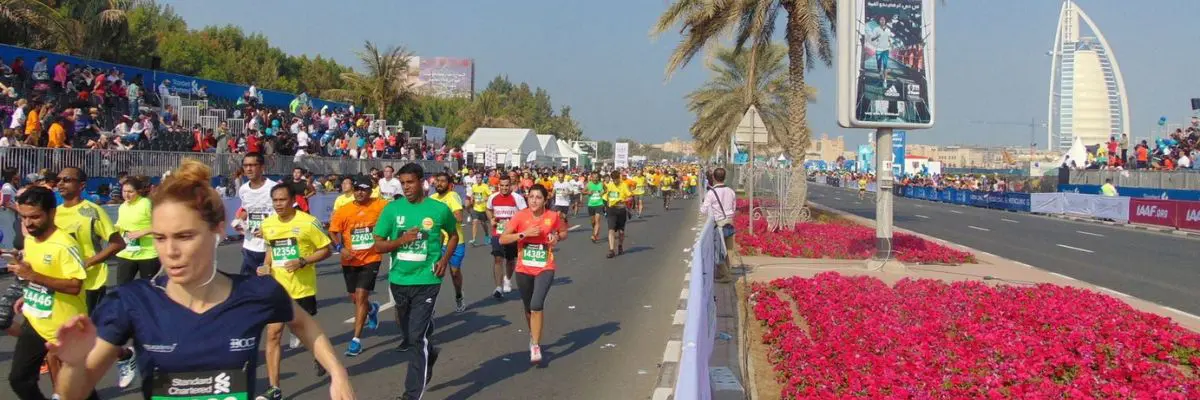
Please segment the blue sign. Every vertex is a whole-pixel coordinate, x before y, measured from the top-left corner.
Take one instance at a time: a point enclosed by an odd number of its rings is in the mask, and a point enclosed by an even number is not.
[[[1192,201],[1200,201],[1200,191],[1196,190],[1188,190],[1130,187],[1119,187],[1118,190],[1121,196],[1136,198],[1143,198]],[[1079,185],[1063,184],[1058,186],[1058,192],[1074,192],[1086,194],[1100,194],[1100,185]]]
[[[906,171],[905,164],[906,131],[900,130],[894,130],[892,136],[893,158],[893,174],[898,177],[904,175]]]

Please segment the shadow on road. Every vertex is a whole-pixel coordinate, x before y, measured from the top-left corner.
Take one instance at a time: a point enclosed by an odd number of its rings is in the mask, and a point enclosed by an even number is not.
[[[429,390],[433,391],[466,385],[456,392],[446,397],[446,399],[466,399],[471,398],[493,384],[529,370],[532,366],[528,364],[528,351],[521,351],[501,355],[481,363],[477,369],[455,379],[432,386]],[[608,322],[603,324],[570,332],[551,344],[542,345],[543,355],[543,363],[541,367],[545,368],[556,359],[568,356],[573,353],[596,342],[601,337],[610,335],[620,330],[620,324],[616,322]]]
[[[631,254],[654,249],[654,247],[650,246],[634,246],[627,249],[626,248],[625,254]]]

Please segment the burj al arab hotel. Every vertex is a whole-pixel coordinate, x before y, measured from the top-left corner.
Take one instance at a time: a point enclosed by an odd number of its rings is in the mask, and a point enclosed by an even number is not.
[[[1065,0],[1062,5],[1053,44],[1049,95],[1047,144],[1049,149],[1064,151],[1069,149],[1075,139],[1079,138],[1085,146],[1106,142],[1110,136],[1116,135],[1119,141],[1121,133],[1133,134],[1130,130],[1130,116],[1125,84],[1115,55],[1099,28],[1074,0]]]

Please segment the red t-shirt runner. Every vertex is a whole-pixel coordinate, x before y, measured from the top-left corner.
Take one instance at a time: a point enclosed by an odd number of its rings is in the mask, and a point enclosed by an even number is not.
[[[524,197],[516,193],[511,193],[508,195],[503,195],[499,193],[495,193],[488,200],[487,208],[492,211],[493,215],[496,220],[492,235],[497,236],[510,230],[507,226],[509,220],[521,210],[527,207]]]
[[[518,251],[516,272],[535,276],[546,270],[554,271],[556,266],[553,247],[546,242],[549,234],[558,232],[562,227],[563,222],[558,212],[546,210],[540,217],[533,214],[532,210],[526,209],[518,212],[508,223],[509,232],[523,232],[536,225],[540,225],[541,234],[524,238],[518,241]]]

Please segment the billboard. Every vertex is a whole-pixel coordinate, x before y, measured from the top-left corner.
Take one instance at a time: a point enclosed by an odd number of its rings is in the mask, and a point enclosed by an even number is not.
[[[459,97],[472,98],[474,93],[475,68],[473,59],[465,58],[435,57],[414,57],[417,65],[417,81],[414,85],[414,89],[423,94],[439,97]]]
[[[629,143],[619,142],[614,144],[614,166],[617,168],[624,168],[629,167]]]
[[[838,8],[838,124],[847,128],[889,128],[924,129],[932,127],[934,120],[934,0],[842,0]]]

